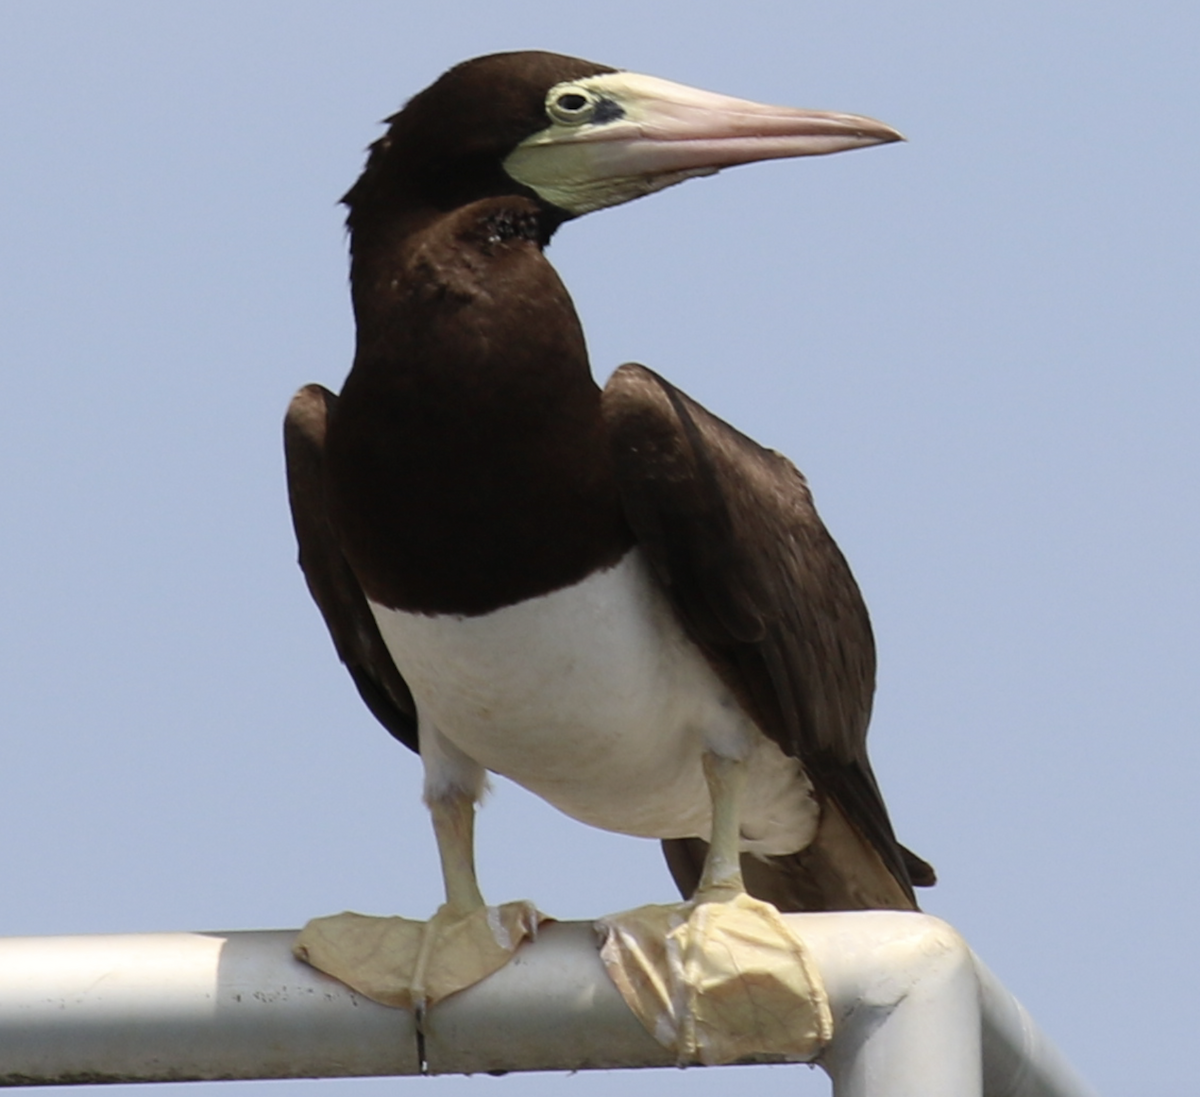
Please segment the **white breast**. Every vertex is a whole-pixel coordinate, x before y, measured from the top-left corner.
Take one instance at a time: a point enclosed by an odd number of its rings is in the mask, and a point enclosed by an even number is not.
[[[609,830],[650,837],[709,837],[711,812],[700,760],[705,749],[748,760],[750,772],[743,821],[743,847],[757,853],[788,853],[807,846],[816,828],[816,807],[801,768],[759,732],[682,629],[636,548],[615,567],[590,576],[577,585],[478,617],[428,616],[371,606],[388,648],[416,698],[422,736],[432,727],[484,768],[507,776],[581,821]]]

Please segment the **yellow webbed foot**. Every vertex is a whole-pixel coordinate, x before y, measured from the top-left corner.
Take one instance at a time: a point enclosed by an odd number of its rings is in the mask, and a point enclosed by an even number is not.
[[[659,1042],[675,1051],[681,1063],[722,1064],[757,1055],[809,1062],[832,1036],[832,1018],[821,978],[804,944],[773,906],[740,892],[729,898],[663,906],[652,905],[604,918],[596,924],[603,938],[601,953],[608,972],[632,1010]]]
[[[534,936],[543,917],[530,902],[516,901],[497,907],[479,906],[464,914],[444,904],[428,922],[396,917],[376,917],[349,912],[311,920],[305,925],[293,946],[293,953],[301,960],[334,977],[375,1002],[407,1009],[422,1009],[480,981],[505,965],[523,941]]]

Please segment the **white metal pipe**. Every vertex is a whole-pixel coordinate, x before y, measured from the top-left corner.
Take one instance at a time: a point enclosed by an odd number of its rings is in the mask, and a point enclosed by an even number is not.
[[[500,972],[429,1011],[419,1030],[412,1014],[374,1004],[290,956],[294,931],[0,939],[0,1084],[148,1081],[552,1070],[674,1065],[674,1057],[645,1032],[621,999],[599,961],[591,923],[551,923]],[[820,1060],[834,1080],[834,1097],[1091,1097],[1013,998],[980,966],[952,928],[929,916],[883,912],[787,916],[807,941],[829,992],[835,1020],[835,1039]]]
[[[983,1097],[980,999],[969,947],[950,926],[934,917],[883,911],[804,916],[803,936],[824,979],[833,1014],[835,1039],[820,1059],[832,1078],[836,1097]]]
[[[989,1097],[1056,1097],[1060,1094],[1088,1095],[1093,1093],[1057,1048],[1045,1037],[1024,1008],[977,956],[972,955],[979,983],[983,1022],[982,1036],[985,1090]]]
[[[419,1071],[413,1015],[366,1001],[341,984],[296,961],[289,952],[296,931],[215,934],[184,933],[0,939],[0,1084],[54,1084],[406,1074]]]
[[[474,1073],[519,1070],[573,1070],[631,1067],[676,1066],[675,1056],[644,1029],[604,970],[591,923],[547,923],[540,928],[536,942],[522,948],[506,966],[480,984],[445,1000],[423,1017],[424,1050],[429,1074]]]

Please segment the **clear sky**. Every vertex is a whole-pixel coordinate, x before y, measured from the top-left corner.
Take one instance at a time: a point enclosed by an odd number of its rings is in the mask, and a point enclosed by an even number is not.
[[[567,226],[550,249],[584,317],[597,375],[637,358],[802,467],[870,603],[881,655],[872,754],[901,839],[935,863],[943,880],[925,906],[956,925],[1089,1079],[1106,1093],[1189,1093],[1194,1085],[1198,799],[1200,233],[1197,220],[1200,9],[1192,2],[627,2],[87,2],[0,3],[0,515],[0,935],[288,927],[343,908],[424,916],[438,900],[439,880],[415,760],[372,723],[340,667],[296,567],[282,480],[279,423],[291,391],[308,380],[339,387],[353,346],[339,197],[354,178],[381,119],[455,61],[500,49],[544,47],[753,99],[871,114],[906,132],[910,143],[823,159],[742,167]],[[655,844],[585,830],[500,780],[480,819],[481,880],[493,900],[527,896],[558,917],[589,917],[673,894]],[[827,1093],[824,1075],[791,1068],[636,1075],[276,1084],[272,1091],[351,1097],[418,1086],[448,1096],[632,1093]]]

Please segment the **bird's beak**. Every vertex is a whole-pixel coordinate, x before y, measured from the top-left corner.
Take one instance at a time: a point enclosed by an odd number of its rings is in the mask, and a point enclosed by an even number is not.
[[[903,140],[902,134],[882,123],[863,116],[772,106],[711,93],[652,77],[629,73],[610,73],[557,85],[546,95],[547,127],[522,142],[503,163],[508,174],[559,208],[576,215],[627,201],[696,176],[710,174],[729,166],[763,160],[823,154]]]

